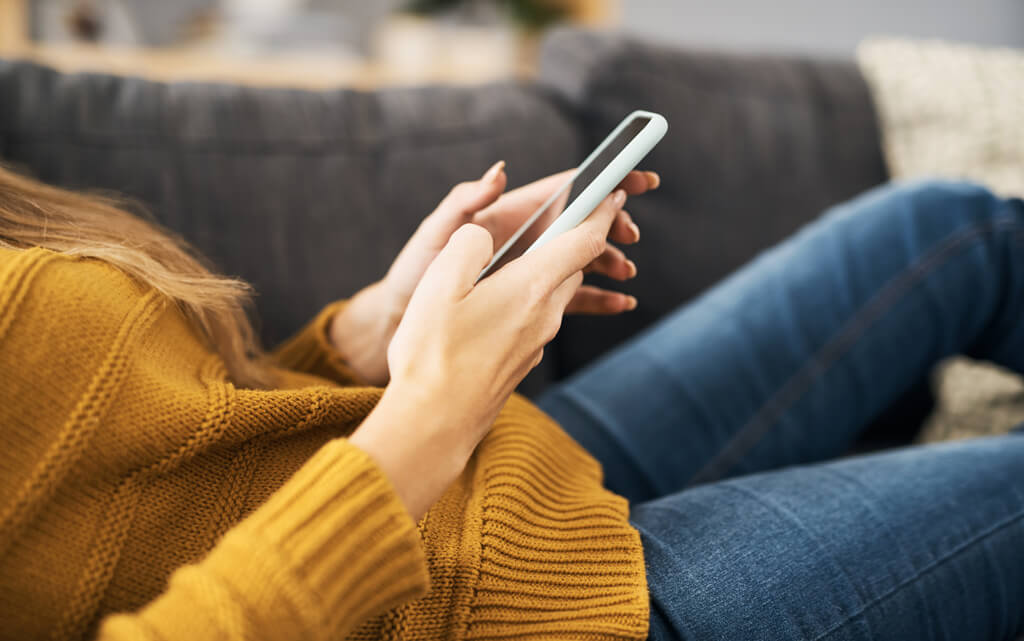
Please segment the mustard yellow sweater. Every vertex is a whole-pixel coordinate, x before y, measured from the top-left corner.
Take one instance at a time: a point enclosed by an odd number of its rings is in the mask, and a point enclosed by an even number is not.
[[[600,466],[544,414],[519,396],[511,399],[459,479],[418,525],[411,520],[387,479],[369,457],[345,440],[380,399],[381,389],[361,385],[327,344],[325,328],[341,302],[328,306],[305,329],[275,352],[282,382],[278,390],[247,390],[226,383],[223,362],[206,348],[175,306],[102,261],[70,258],[42,249],[0,251],[0,637],[15,639],[147,639],[171,641],[218,639],[643,639],[647,632],[648,601],[639,535],[628,525],[626,501],[602,489]]]

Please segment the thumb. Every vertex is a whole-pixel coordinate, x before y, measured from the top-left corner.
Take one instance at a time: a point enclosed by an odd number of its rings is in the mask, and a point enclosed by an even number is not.
[[[493,255],[493,237],[484,227],[474,224],[464,224],[451,235],[448,242],[429,265],[417,289],[424,288],[437,293],[443,293],[455,299],[462,298],[472,289],[479,274],[490,261]]]
[[[543,290],[553,291],[575,273],[582,270],[605,251],[607,244],[607,236],[612,223],[625,201],[626,195],[623,190],[618,189],[606,197],[583,222],[576,227],[557,236],[536,251],[525,254],[515,261],[517,269],[524,271],[527,277],[539,282]]]

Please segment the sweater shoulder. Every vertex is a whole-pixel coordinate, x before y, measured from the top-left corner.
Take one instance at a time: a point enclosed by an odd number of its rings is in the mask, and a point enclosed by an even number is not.
[[[86,375],[106,357],[116,342],[125,343],[132,328],[151,320],[168,301],[157,292],[141,284],[109,263],[97,259],[71,256],[40,248],[24,250],[0,249],[0,363],[7,369],[15,368],[23,372],[44,372],[63,383],[76,377]]]
[[[116,328],[129,321],[140,306],[165,304],[167,300],[150,287],[144,285],[111,264],[95,258],[72,256],[37,247],[25,250],[0,249],[0,351],[10,342],[33,334],[39,342],[95,342],[96,336],[90,333],[102,328]],[[25,332],[13,332],[18,326],[25,326]]]
[[[20,299],[30,292],[36,295],[46,295],[71,300],[98,288],[125,298],[139,297],[149,292],[150,288],[139,283],[127,274],[108,262],[95,258],[66,254],[39,247],[24,249],[0,247],[0,291],[5,303],[17,302],[15,295]],[[84,292],[80,291],[83,286],[87,288]]]
[[[0,426],[0,487],[13,500],[3,506],[8,517],[0,534],[10,538],[25,524],[80,459],[89,435],[94,433],[129,372],[150,327],[165,304],[152,289],[145,289],[110,265],[94,259],[75,258],[39,248],[24,250],[0,249]]]
[[[132,349],[136,348],[140,337],[166,303],[155,291],[142,286],[114,267],[99,260],[71,257],[44,249],[13,250],[0,248],[0,399],[0,424],[29,423],[40,425],[67,415],[100,379],[116,378],[123,370]]]

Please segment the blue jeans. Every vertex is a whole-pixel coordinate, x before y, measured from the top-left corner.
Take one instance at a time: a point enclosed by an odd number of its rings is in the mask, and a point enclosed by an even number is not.
[[[631,500],[631,520],[642,536],[651,598],[651,639],[831,639],[1012,639],[1024,629],[1024,434],[889,450],[875,455],[844,457],[868,423],[947,355],[966,353],[1024,372],[1024,201],[999,199],[975,185],[926,183],[881,187],[834,209],[687,306],[544,395],[537,403],[604,464],[607,487]]]

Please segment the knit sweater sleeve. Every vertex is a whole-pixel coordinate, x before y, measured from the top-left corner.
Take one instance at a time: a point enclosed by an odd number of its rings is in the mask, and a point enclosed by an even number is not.
[[[425,593],[430,582],[419,531],[385,476],[366,454],[342,438],[328,443],[261,507],[226,534],[203,561],[176,570],[163,594],[137,613],[115,615],[105,619],[98,634],[101,641],[141,640],[184,641],[225,640],[342,639],[363,621]]]
[[[343,308],[347,304],[348,300],[339,300],[325,306],[310,322],[297,333],[280,345],[272,352],[272,356],[277,364],[283,367],[316,375],[343,385],[362,385],[366,384],[344,359],[328,340],[328,329],[331,321]]]

